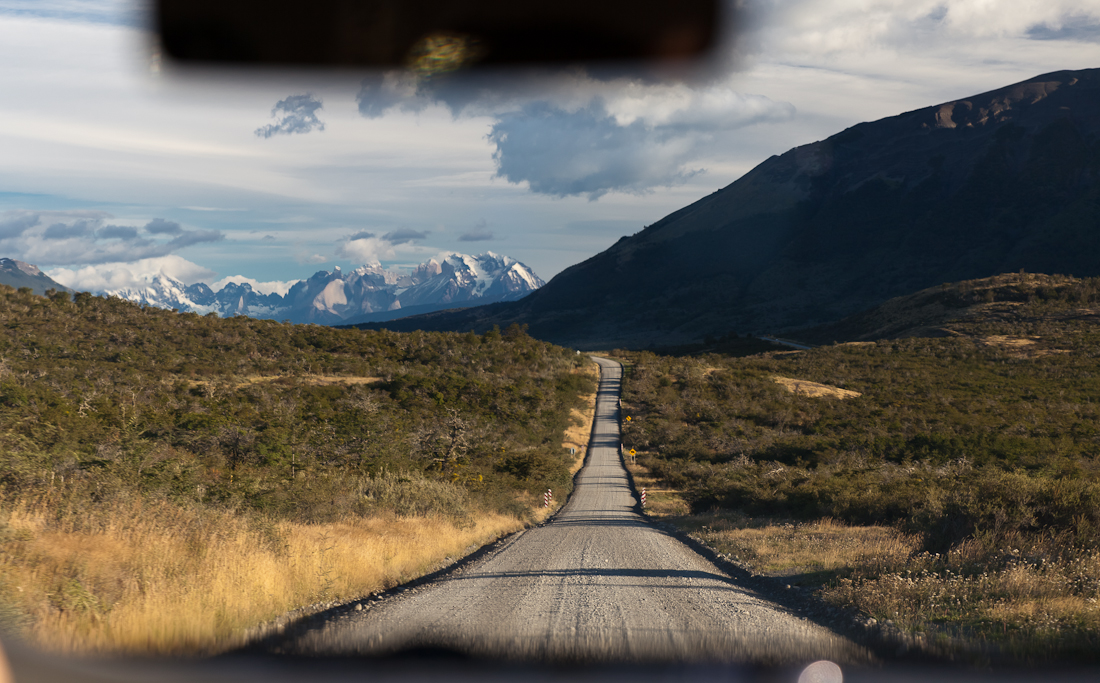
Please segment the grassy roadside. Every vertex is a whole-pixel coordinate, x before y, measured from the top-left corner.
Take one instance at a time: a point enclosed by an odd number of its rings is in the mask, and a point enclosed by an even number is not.
[[[241,645],[248,629],[310,603],[346,601],[409,581],[552,514],[533,493],[523,497],[525,517],[474,509],[459,517],[434,512],[403,516],[386,512],[312,524],[266,518],[251,513],[135,498],[93,508],[67,506],[64,484],[58,483],[44,496],[11,496],[1,501],[0,534],[6,551],[0,556],[0,612],[9,627],[37,647],[54,653],[211,654]],[[452,485],[407,473],[381,476],[360,483],[361,493],[387,502]],[[595,392],[583,396],[584,409],[574,409],[573,420],[562,439],[578,451],[578,469],[591,431]],[[585,366],[577,371],[591,376],[595,371]]]
[[[668,520],[757,572],[805,589],[904,645],[943,656],[1009,664],[1054,665],[1100,661],[1100,471],[1096,377],[1100,370],[1094,282],[1047,276],[1017,275],[944,285],[863,316],[863,341],[741,357],[716,354],[678,357],[638,351],[617,353],[635,362],[624,380],[623,404],[634,419],[624,424],[624,441],[660,489],[677,489],[692,515],[673,513]],[[874,338],[875,330],[920,329],[932,336]]]
[[[572,424],[566,429],[562,444],[562,449],[575,451],[576,458],[569,470],[570,475],[575,475],[583,466],[592,430],[595,415],[598,386],[600,375],[598,363],[592,362],[575,369],[578,374],[582,374],[590,378],[596,388],[593,392],[583,395],[581,407],[576,407],[571,410],[570,415]]]
[[[13,633],[48,651],[147,654],[206,654],[235,646],[248,628],[300,607],[357,597],[420,576],[488,541],[546,518],[541,496],[548,487],[563,501],[570,489],[570,469],[578,458],[562,444],[588,435],[583,416],[596,388],[589,359],[528,337],[520,326],[476,334],[364,332],[250,319],[181,314],[83,294],[38,296],[0,286],[0,635]]]
[[[768,519],[755,519],[736,512],[719,511],[694,515],[681,492],[667,487],[643,465],[627,461],[627,466],[638,488],[647,488],[646,514],[662,522],[671,524],[754,573],[783,579],[786,584],[818,591],[840,576],[846,575],[857,566],[867,568],[903,561],[916,547],[916,539],[899,533],[894,528],[878,526],[849,526],[830,519],[798,524]]]
[[[405,517],[377,516],[320,524],[265,521],[232,512],[189,508],[166,502],[133,501],[98,510],[95,519],[62,513],[45,504],[15,503],[3,531],[12,540],[0,566],[10,594],[18,595],[18,612],[26,627],[23,634],[35,646],[49,651],[145,654],[209,654],[238,646],[246,629],[313,602],[346,600],[395,585],[427,573],[449,558],[459,558],[476,547],[523,527],[518,518],[497,513],[477,513],[461,524],[441,516]]]
[[[0,534],[8,550],[0,558],[0,577],[6,600],[0,607],[12,626],[37,647],[54,652],[116,652],[134,654],[211,654],[241,645],[247,629],[310,603],[346,601],[412,580],[503,536],[545,519],[558,507],[546,508],[531,493],[527,518],[476,509],[461,519],[439,514],[400,516],[390,513],[317,524],[276,521],[237,512],[134,499],[90,511],[65,507],[62,489],[45,498],[17,497],[3,501],[4,519],[0,521]],[[595,393],[583,396],[584,409],[573,409],[573,422],[563,436],[565,446],[577,448],[576,470],[581,466],[594,414]],[[393,489],[440,486],[415,475],[405,474],[372,480],[372,495],[400,497]],[[594,365],[578,370],[586,375],[595,375]]]
[[[1074,547],[1058,534],[1017,534],[999,539],[1004,547],[990,549],[988,539],[968,539],[944,553],[928,552],[920,535],[907,533],[896,526],[847,524],[828,517],[810,521],[749,516],[739,511],[718,508],[694,513],[683,492],[671,488],[642,464],[651,454],[640,453],[637,463],[626,462],[638,488],[647,488],[647,514],[672,525],[754,573],[774,578],[778,584],[800,589],[829,606],[854,613],[856,622],[912,649],[938,658],[1000,663],[1095,662],[1100,645],[1100,550]]]
[[[829,519],[807,522],[756,519],[729,512],[689,515],[662,515],[654,509],[651,513],[754,572],[804,590],[833,607],[856,611],[858,620],[871,629],[883,629],[916,650],[942,657],[979,661],[1050,662],[1095,661],[1100,620],[1095,587],[1100,576],[1100,554],[1092,550],[1050,562],[1041,557],[1042,547],[1006,548],[1001,562],[990,562],[986,552],[972,543],[943,556],[920,551],[920,539],[883,526],[851,526]]]

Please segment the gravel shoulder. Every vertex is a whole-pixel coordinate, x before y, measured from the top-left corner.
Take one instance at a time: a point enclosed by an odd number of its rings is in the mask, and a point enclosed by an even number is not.
[[[270,649],[283,653],[305,655],[385,655],[412,650],[443,650],[495,660],[577,662],[725,662],[770,665],[797,665],[823,658],[848,665],[871,663],[873,655],[851,641],[784,608],[728,574],[670,533],[640,515],[632,487],[619,455],[619,395],[622,367],[611,361],[596,358],[602,369],[596,416],[587,462],[577,477],[575,491],[561,511],[548,523],[515,535],[435,581],[401,591],[382,601],[368,601],[305,629],[297,629]]]

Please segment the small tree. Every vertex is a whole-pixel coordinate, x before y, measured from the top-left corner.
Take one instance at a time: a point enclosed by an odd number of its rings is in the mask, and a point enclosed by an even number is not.
[[[528,324],[524,324],[512,323],[503,333],[503,338],[508,341],[516,341],[527,337]]]
[[[481,341],[486,342],[499,341],[501,338],[501,333],[499,325],[494,325],[492,329],[484,333]]]

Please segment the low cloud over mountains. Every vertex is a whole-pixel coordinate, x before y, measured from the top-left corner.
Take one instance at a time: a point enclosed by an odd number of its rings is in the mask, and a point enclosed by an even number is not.
[[[27,262],[60,266],[80,264],[98,264],[135,261],[168,256],[192,245],[221,241],[225,234],[215,230],[189,230],[175,222],[156,218],[139,227],[108,223],[112,216],[104,212],[87,211],[47,212],[13,211],[0,216],[0,253],[17,254]]]

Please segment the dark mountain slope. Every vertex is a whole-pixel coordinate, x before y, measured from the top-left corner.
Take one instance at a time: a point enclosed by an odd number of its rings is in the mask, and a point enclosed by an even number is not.
[[[858,125],[829,138],[768,159],[735,183],[665,218],[562,274],[521,302],[408,319],[399,328],[481,329],[492,324],[527,323],[534,336],[580,347],[639,346],[681,343],[709,334],[787,331],[830,322],[894,297],[935,285],[1020,270],[1091,276],[1100,272],[1100,69],[1051,73],[988,93]]]

